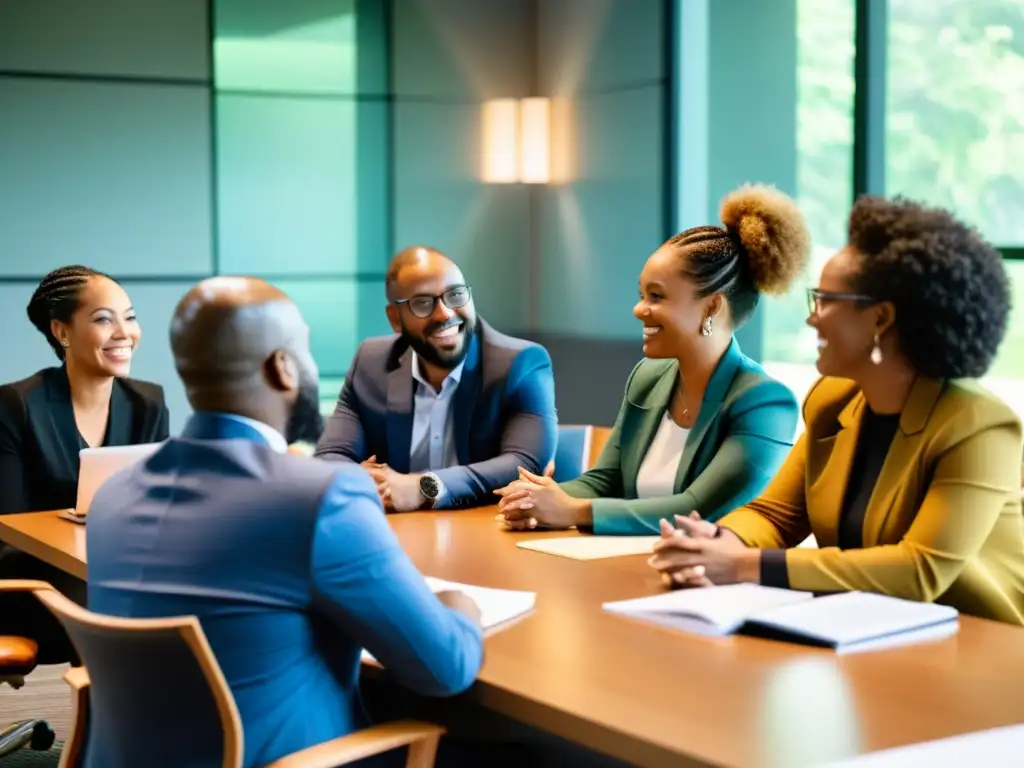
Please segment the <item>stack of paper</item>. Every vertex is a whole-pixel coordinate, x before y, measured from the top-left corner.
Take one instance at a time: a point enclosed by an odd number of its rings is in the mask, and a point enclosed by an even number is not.
[[[433,593],[451,590],[462,592],[475,601],[481,612],[481,623],[485,634],[498,631],[511,621],[533,610],[536,600],[536,593],[487,588],[448,581],[428,576],[424,578]],[[376,662],[374,657],[365,649],[362,653],[362,661]]]
[[[549,538],[518,542],[516,547],[577,560],[591,560],[633,555],[651,554],[655,542],[659,540],[660,536],[643,536],[639,537],[619,536],[579,536],[564,538]]]

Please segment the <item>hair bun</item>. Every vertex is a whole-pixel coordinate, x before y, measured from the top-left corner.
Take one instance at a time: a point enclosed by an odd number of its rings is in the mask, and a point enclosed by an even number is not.
[[[776,295],[784,293],[796,277],[804,270],[810,256],[811,240],[804,217],[797,205],[790,197],[771,186],[747,184],[729,193],[723,198],[720,209],[721,221],[730,234],[743,245],[753,282],[758,291]]]
[[[40,292],[38,288],[33,294],[27,307],[27,314],[30,321],[39,331],[45,335],[50,334],[50,320],[48,308],[45,303],[39,296]]]

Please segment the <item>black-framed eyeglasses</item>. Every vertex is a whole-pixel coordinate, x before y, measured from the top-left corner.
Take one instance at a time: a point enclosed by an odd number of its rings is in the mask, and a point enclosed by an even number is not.
[[[820,310],[822,302],[835,301],[850,301],[861,304],[874,304],[879,300],[873,297],[861,294],[829,292],[818,289],[812,288],[807,290],[808,312],[813,315]]]
[[[467,285],[457,285],[449,288],[440,295],[429,295],[425,294],[415,295],[407,299],[396,299],[393,303],[397,305],[406,304],[413,315],[419,318],[429,318],[433,313],[439,299],[450,309],[458,309],[467,305],[471,299],[471,287]]]

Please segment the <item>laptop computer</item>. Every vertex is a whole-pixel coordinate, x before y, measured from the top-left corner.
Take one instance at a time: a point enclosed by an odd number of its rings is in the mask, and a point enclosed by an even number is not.
[[[105,481],[118,471],[150,456],[160,447],[163,443],[150,443],[126,446],[116,446],[92,448],[85,448],[80,451],[80,466],[76,505],[74,509],[63,510],[58,514],[61,518],[81,524],[85,523],[89,507],[96,492]]]

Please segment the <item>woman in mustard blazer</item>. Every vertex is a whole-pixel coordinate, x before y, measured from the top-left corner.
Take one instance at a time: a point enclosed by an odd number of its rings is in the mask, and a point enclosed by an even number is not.
[[[810,240],[800,211],[788,197],[769,187],[747,186],[728,194],[720,207],[724,227],[698,226],[671,239],[649,258],[640,277],[640,298],[633,313],[643,324],[643,360],[633,369],[613,431],[596,466],[577,479],[560,485],[522,470],[520,479],[499,491],[502,522],[515,529],[580,527],[601,534],[658,534],[660,519],[697,510],[712,520],[759,494],[791,448],[799,412],[793,394],[742,353],[732,333],[754,312],[761,292],[783,293],[806,263]]]
[[[903,598],[948,604],[964,613],[1024,625],[1024,520],[1021,508],[1020,469],[1023,443],[1021,422],[1008,406],[971,380],[985,374],[1005,333],[1010,305],[1010,288],[1000,254],[949,214],[898,199],[860,198],[849,221],[849,244],[825,265],[818,289],[810,291],[810,325],[818,331],[820,380],[808,394],[803,410],[807,429],[761,497],[725,516],[718,525],[684,518],[676,522],[688,538],[665,523],[651,564],[677,585],[723,584],[743,581],[810,591],[872,591]],[[820,548],[794,548],[812,532]]]

